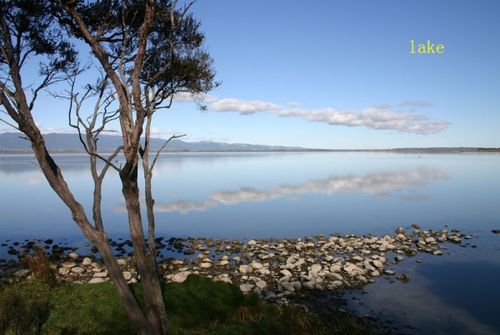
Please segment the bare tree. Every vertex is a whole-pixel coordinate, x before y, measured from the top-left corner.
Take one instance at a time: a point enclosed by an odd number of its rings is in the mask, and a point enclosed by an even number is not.
[[[73,218],[89,241],[95,245],[101,255],[127,314],[139,334],[168,334],[167,316],[155,264],[153,204],[151,186],[152,170],[158,158],[159,151],[150,164],[149,157],[152,116],[158,110],[169,107],[175,94],[181,92],[200,93],[207,92],[215,85],[211,59],[201,47],[205,36],[199,32],[199,23],[188,13],[191,3],[179,8],[176,1],[144,0],[140,1],[124,0],[90,1],[60,0],[0,0],[0,66],[1,72],[0,101],[10,119],[5,121],[24,133],[31,142],[34,154],[49,184],[70,210]],[[76,93],[74,78],[68,96],[71,102],[69,122],[78,132],[85,149],[89,155],[94,183],[93,224],[87,216],[83,207],[76,199],[66,183],[62,172],[47,150],[43,136],[32,115],[39,92],[54,83],[68,78],[64,75],[69,70],[75,71],[76,55],[68,40],[69,37],[81,39],[89,46],[105,76],[98,84]],[[125,202],[136,264],[142,282],[144,307],[141,307],[129,288],[113,255],[102,220],[100,205],[102,181],[110,167],[119,173]],[[107,123],[115,118],[120,123],[122,144],[110,157],[102,157],[97,150],[97,139]],[[43,81],[30,92],[22,83],[22,66],[33,56],[46,60],[40,66]],[[145,243],[139,198],[138,167],[141,156],[149,190],[146,190],[148,209],[149,244]],[[91,94],[96,100],[94,111],[87,120],[80,113],[81,105]],[[123,166],[115,166],[112,161],[121,150],[125,160]],[[117,112],[107,112],[112,97],[116,97]],[[98,173],[96,160],[104,161],[104,168]],[[140,144],[146,122],[145,143]],[[109,96],[104,93],[109,86],[114,94]],[[68,36],[61,32],[60,25],[67,28]],[[99,115],[103,124],[97,125]]]

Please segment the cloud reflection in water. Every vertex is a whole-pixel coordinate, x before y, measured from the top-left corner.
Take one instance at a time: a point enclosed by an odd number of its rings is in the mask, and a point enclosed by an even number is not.
[[[388,196],[394,193],[422,187],[433,182],[447,179],[447,175],[439,170],[427,168],[419,168],[392,172],[374,173],[362,176],[350,175],[310,181],[297,185],[282,185],[270,190],[261,190],[251,187],[242,187],[235,191],[221,191],[210,194],[206,200],[199,202],[180,200],[168,203],[159,204],[154,207],[157,212],[175,212],[186,213],[205,210],[225,205],[234,205],[245,202],[263,202],[281,198],[299,199],[302,194],[311,193],[329,196],[340,192],[349,193],[359,192],[379,196]],[[422,201],[425,196],[411,195],[402,195],[405,200],[417,199]]]

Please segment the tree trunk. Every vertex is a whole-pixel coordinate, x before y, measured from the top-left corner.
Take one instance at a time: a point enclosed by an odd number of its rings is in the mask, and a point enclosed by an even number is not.
[[[149,252],[145,240],[140,209],[137,166],[130,168],[125,167],[120,174],[122,185],[122,192],[125,200],[128,216],[130,230],[130,234],[134,249],[134,255],[138,271],[141,277],[145,307],[146,316],[153,329],[153,335],[164,335],[168,334],[167,321],[167,317],[159,279],[156,270],[154,255]]]
[[[85,237],[96,246],[102,257],[105,265],[114,284],[121,301],[123,307],[133,326],[140,335],[147,335],[154,334],[152,330],[152,326],[149,321],[145,316],[127,284],[109,245],[107,235],[103,232],[96,231],[89,222],[80,203],[78,203],[69,189],[65,181],[59,168],[48,152],[42,136],[36,128],[32,127],[23,127],[23,132],[30,137],[32,144],[32,148],[41,169],[50,185],[72,212],[73,220],[77,223]]]

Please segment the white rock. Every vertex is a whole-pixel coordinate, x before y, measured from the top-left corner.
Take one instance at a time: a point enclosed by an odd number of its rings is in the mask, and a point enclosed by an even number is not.
[[[343,268],[344,271],[351,277],[355,277],[359,275],[363,275],[364,274],[364,270],[356,265],[352,263],[347,263]]]
[[[240,286],[240,290],[244,293],[248,293],[251,292],[254,286],[253,284],[241,284]]]
[[[225,266],[229,264],[229,261],[226,259],[224,259],[220,261],[219,264],[221,266]]]
[[[77,254],[78,253],[72,252],[68,254],[68,257],[72,259],[78,259],[79,257],[79,255]]]
[[[127,265],[127,261],[124,259],[118,259],[117,262],[119,266],[125,266]]]
[[[186,280],[190,273],[189,271],[181,271],[183,272],[179,272],[173,275],[171,279],[173,282],[180,283],[184,282]]]
[[[88,257],[85,257],[82,261],[82,265],[87,266],[88,266],[92,263],[92,259]]]
[[[60,269],[59,267],[58,273],[63,276],[67,276],[70,273],[71,269],[72,268],[62,267]]]
[[[126,281],[130,281],[128,280],[132,279],[132,275],[131,272],[125,271],[127,272],[122,272],[123,276]]]
[[[106,278],[108,276],[108,272],[106,270],[104,271],[95,273],[94,276],[94,278]]]
[[[249,240],[247,243],[248,246],[254,246],[258,243],[254,240]]]
[[[380,260],[372,260],[372,263],[376,268],[381,269],[385,266],[384,265]]]
[[[15,276],[19,278],[21,278],[27,276],[30,272],[30,270],[26,269],[22,269],[15,272]]]
[[[263,268],[263,265],[260,263],[256,262],[252,262],[250,265],[254,270],[258,270]]]
[[[63,267],[67,268],[71,268],[76,266],[76,263],[74,262],[64,262],[60,265]]]
[[[207,269],[212,267],[212,263],[210,262],[204,262],[200,264],[200,266],[199,264],[200,268]]]
[[[80,267],[73,267],[72,269],[71,267],[71,272],[79,274],[83,273],[85,270],[84,268]]]
[[[330,267],[330,272],[340,273],[342,269],[342,266],[338,264],[335,264]]]
[[[265,281],[261,280],[257,281],[255,284],[258,288],[263,289],[267,287],[267,283]]]
[[[282,276],[283,277],[279,279],[281,280],[285,280],[287,281],[291,279],[292,275],[292,274],[289,270],[283,269],[285,270],[281,270],[280,273]]]
[[[321,272],[322,268],[323,267],[319,264],[313,264],[310,269],[310,272],[314,274],[319,274]]]
[[[426,237],[425,240],[426,243],[432,244],[436,243],[436,241],[434,237]]]
[[[229,278],[228,274],[222,274],[216,278],[215,277],[215,281],[220,281],[226,283],[232,284],[233,283],[231,279],[232,278]]]
[[[252,272],[253,268],[249,265],[246,265],[244,264],[239,266],[239,272],[242,274],[247,274]]]
[[[262,275],[267,276],[265,275],[270,275],[271,273],[272,272],[268,269],[270,268],[264,267],[263,268],[258,270],[258,272]]]
[[[94,278],[92,279],[87,283],[92,284],[96,284],[105,282],[105,279],[103,278]]]
[[[394,275],[395,273],[395,271],[388,269],[387,269],[383,272],[387,275]]]

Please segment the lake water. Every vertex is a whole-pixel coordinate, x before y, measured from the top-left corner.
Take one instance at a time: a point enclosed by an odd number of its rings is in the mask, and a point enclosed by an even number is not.
[[[496,311],[500,305],[500,235],[491,233],[491,229],[500,229],[500,154],[444,154],[334,153],[311,153],[170,153],[162,155],[156,167],[153,186],[156,203],[157,234],[167,237],[206,236],[222,238],[296,237],[335,233],[381,234],[393,232],[396,227],[418,224],[425,229],[457,228],[474,235],[468,247],[450,246],[443,257],[419,256],[423,263],[417,264],[414,259],[408,259],[399,266],[412,278],[409,283],[391,282],[382,278],[365,288],[366,294],[356,293],[351,307],[362,313],[375,313],[413,327],[409,332],[425,334],[500,334],[500,321]],[[42,239],[67,240],[78,245],[83,240],[67,209],[47,185],[32,156],[4,155],[0,157],[0,240]],[[103,206],[105,225],[112,237],[128,237],[128,228],[118,178],[111,169],[104,185]],[[77,198],[86,206],[91,204],[92,186],[85,156],[61,155],[56,158]]]

